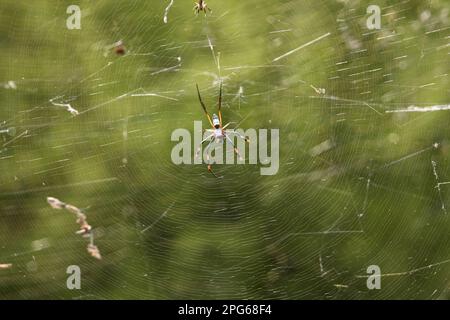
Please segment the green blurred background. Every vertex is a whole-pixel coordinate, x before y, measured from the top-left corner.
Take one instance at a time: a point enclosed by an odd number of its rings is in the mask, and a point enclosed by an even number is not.
[[[450,185],[449,157],[449,111],[418,113],[385,113],[411,106],[449,105],[449,52],[450,18],[448,1],[245,0],[208,1],[213,14],[194,16],[192,1],[175,0],[166,25],[162,20],[169,1],[150,0],[80,1],[32,1],[0,0],[0,129],[16,128],[15,138],[5,133],[0,137],[0,263],[12,263],[14,267],[0,271],[0,299],[11,299],[448,299],[450,278],[449,227]],[[276,176],[261,176],[259,165],[214,166],[220,180],[207,173],[206,166],[174,165],[171,160],[171,132],[179,127],[193,131],[193,120],[205,120],[196,97],[195,83],[199,84],[208,107],[215,108],[220,80],[224,82],[224,121],[241,122],[241,128],[280,129],[280,170]],[[75,234],[77,226],[70,213],[51,209],[45,200],[49,195],[84,209],[104,259],[97,261],[86,253],[86,240]],[[382,30],[366,30],[366,8],[373,3],[382,8]],[[369,265],[379,265],[383,274],[380,290],[367,290],[365,274]],[[66,29],[66,9],[71,3],[81,6],[81,30]],[[66,267],[77,264],[82,270],[81,290],[66,289]],[[274,59],[327,33],[331,35],[273,63]],[[69,103],[81,113],[76,117],[48,100],[57,97],[57,103]],[[122,57],[114,53],[111,45],[122,39],[127,51]],[[330,146],[329,151],[315,152],[322,143]],[[319,95],[311,86],[327,90]]]

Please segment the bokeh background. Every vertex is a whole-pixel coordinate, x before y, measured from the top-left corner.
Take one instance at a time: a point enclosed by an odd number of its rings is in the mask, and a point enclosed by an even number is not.
[[[207,1],[213,12],[208,16],[192,14],[193,1],[174,0],[165,24],[162,19],[169,1],[156,0],[72,1],[0,1],[0,263],[13,263],[12,268],[0,270],[0,299],[448,299],[450,278],[449,225],[450,196],[449,145],[449,111],[388,113],[411,107],[449,106],[449,70],[450,2],[444,1],[245,0]],[[239,123],[241,128],[280,129],[280,170],[276,176],[261,176],[259,165],[216,165],[217,179],[208,173],[205,166],[173,165],[171,131],[181,127],[193,132],[193,121],[200,120],[207,125],[196,96],[195,83],[199,84],[209,109],[215,109],[220,81],[224,83],[224,120]],[[74,233],[78,229],[73,216],[65,211],[53,210],[45,201],[49,195],[84,209],[103,257],[100,262],[86,253],[87,241]],[[75,3],[82,9],[81,30],[66,29],[66,8]],[[368,30],[366,8],[373,3],[382,9],[382,30]],[[381,290],[367,290],[366,268],[377,264],[382,270]],[[82,270],[81,290],[67,290],[67,266],[78,265]],[[328,33],[324,38],[280,60],[274,59]],[[63,107],[52,104],[50,100],[69,104],[81,113],[74,117]],[[126,55],[117,55],[112,47],[121,39],[126,47]]]

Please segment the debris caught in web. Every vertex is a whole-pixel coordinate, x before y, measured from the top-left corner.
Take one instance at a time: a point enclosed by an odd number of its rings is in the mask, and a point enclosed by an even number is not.
[[[71,105],[72,104],[64,103],[57,103],[53,101],[61,97],[57,97],[49,100],[50,103],[52,103],[52,105],[66,108],[66,110],[74,116],[80,115],[79,114],[78,110],[74,109]]]
[[[168,14],[172,6],[173,6],[174,0],[171,0],[168,6],[166,7],[163,20],[167,25],[168,22]]]
[[[86,215],[82,211],[82,210],[72,205],[63,202],[56,198],[52,197],[47,197],[47,201],[50,206],[54,209],[60,210],[64,209],[76,215],[76,221],[79,225],[80,229],[75,233],[84,236],[90,236],[90,242],[87,247],[87,249],[91,256],[98,259],[101,259],[100,251],[94,244],[94,237],[92,233],[92,227],[88,224]]]

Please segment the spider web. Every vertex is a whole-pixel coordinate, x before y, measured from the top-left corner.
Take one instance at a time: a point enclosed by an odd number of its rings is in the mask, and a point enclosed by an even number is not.
[[[0,298],[109,299],[113,298],[172,299],[180,298],[275,299],[448,298],[450,175],[448,170],[449,130],[448,48],[450,23],[449,10],[444,1],[377,1],[382,10],[382,29],[370,31],[366,27],[368,1],[208,1],[213,14],[194,16],[189,1],[78,1],[83,13],[81,30],[66,30],[66,2],[1,2],[1,51],[0,140],[0,263],[12,263],[12,268],[0,271]],[[215,112],[219,83],[224,82],[224,121],[239,123],[241,128],[280,129],[280,170],[276,176],[261,176],[257,165],[214,166],[220,180],[207,173],[206,166],[175,166],[171,160],[171,132],[179,127],[192,131],[195,119],[207,124],[197,99],[195,83],[199,85],[210,112]],[[51,209],[45,200],[49,195],[83,209],[94,229],[95,241],[104,256],[99,262],[85,252],[86,241],[73,233],[77,226],[69,214]],[[371,265],[379,265],[383,273],[381,290],[366,289],[366,268]],[[74,264],[82,269],[82,290],[68,290],[66,268]],[[127,54],[117,56],[112,48],[121,39]]]

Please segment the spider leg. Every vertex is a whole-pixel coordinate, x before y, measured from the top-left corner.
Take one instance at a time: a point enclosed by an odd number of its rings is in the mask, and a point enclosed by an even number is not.
[[[226,129],[229,125],[234,124],[236,123],[234,122],[230,122],[228,123],[224,126],[223,127],[222,129]]]
[[[222,103],[222,80],[220,84],[219,96],[218,107],[218,111],[220,124],[222,127],[222,115],[221,111]]]
[[[233,134],[237,136],[238,138],[242,139],[248,143],[250,142],[250,139],[244,136],[238,132],[237,132],[233,130],[227,130],[227,134],[230,135],[228,134]]]
[[[213,137],[208,145],[205,149],[206,156],[208,165],[207,168],[208,168],[208,172],[210,172],[214,177],[219,178],[213,171],[212,168],[212,164],[210,162],[209,154],[209,150],[216,139]]]
[[[207,117],[212,128],[214,128],[214,126],[211,117],[208,112],[204,103],[201,97],[201,95],[199,89],[198,84],[196,84],[197,91],[199,100],[201,105],[203,109],[205,114]]]
[[[210,158],[208,152],[215,140],[215,137],[213,137],[210,141],[206,148],[205,147],[204,153],[206,153],[206,161],[207,159],[208,166],[212,164],[208,163],[210,162]]]
[[[203,140],[202,140],[197,149],[195,157],[198,158],[199,152],[200,154],[201,147],[203,144],[205,142],[212,138],[214,135],[214,133],[210,135]]]
[[[225,134],[225,138],[226,138],[228,143],[232,146],[234,151],[238,156],[240,161],[244,160],[243,159],[243,158],[240,153],[239,151],[231,139],[226,135]]]

